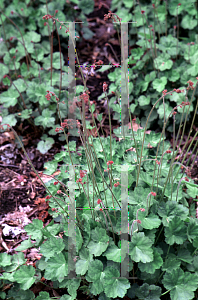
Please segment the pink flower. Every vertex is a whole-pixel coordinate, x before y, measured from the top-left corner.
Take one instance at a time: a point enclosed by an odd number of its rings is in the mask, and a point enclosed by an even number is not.
[[[97,202],[97,204],[100,204],[102,202],[101,199],[98,199]]]
[[[155,192],[151,192],[151,195],[156,196],[156,193]]]

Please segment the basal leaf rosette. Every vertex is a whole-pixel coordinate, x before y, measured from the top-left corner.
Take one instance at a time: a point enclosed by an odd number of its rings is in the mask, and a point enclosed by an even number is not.
[[[187,300],[194,299],[194,291],[197,289],[198,285],[198,277],[196,274],[192,274],[188,272],[184,272],[181,268],[177,268],[179,269],[174,270],[170,273],[166,272],[166,273],[163,278],[162,282],[164,286],[167,290],[171,290],[170,293],[171,300]]]

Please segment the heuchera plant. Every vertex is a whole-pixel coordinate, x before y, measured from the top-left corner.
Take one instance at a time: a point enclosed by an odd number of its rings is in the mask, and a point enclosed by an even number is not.
[[[36,219],[25,227],[29,239],[24,241],[15,249],[19,254],[0,253],[1,275],[0,279],[2,290],[0,296],[4,299],[52,299],[53,295],[43,291],[36,298],[31,289],[34,283],[41,282],[61,293],[59,299],[64,300],[78,299],[76,294],[79,289],[91,297],[97,296],[101,299],[123,299],[126,294],[131,299],[193,299],[197,296],[198,278],[197,270],[198,252],[198,220],[196,216],[197,186],[189,176],[195,160],[188,166],[192,155],[197,149],[197,132],[194,137],[190,136],[197,111],[196,105],[188,136],[180,154],[179,149],[182,142],[187,122],[184,113],[189,114],[197,87],[197,77],[195,86],[190,78],[187,87],[173,90],[163,89],[159,99],[155,101],[146,121],[145,128],[134,131],[129,113],[131,128],[127,133],[128,125],[124,126],[122,135],[119,128],[114,131],[118,141],[112,138],[111,129],[109,138],[99,136],[95,138],[88,134],[85,116],[84,102],[88,103],[95,128],[98,134],[88,92],[86,88],[81,95],[82,104],[81,121],[75,120],[71,125],[66,118],[56,129],[57,133],[62,130],[66,140],[65,150],[55,155],[53,161],[45,163],[45,174],[51,176],[52,180],[45,185],[41,177],[37,174],[47,191],[46,199],[51,207],[50,212],[54,220],[44,228],[41,220]],[[147,132],[147,126],[156,106],[163,103],[164,121],[161,133]],[[33,266],[27,264],[22,251],[32,247],[37,248],[41,256]],[[70,128],[76,125],[83,145],[77,149],[75,141],[68,141],[68,135],[65,131],[66,127]],[[183,94],[183,99],[166,115],[166,99],[172,94]],[[172,147],[165,137],[165,130],[169,121],[173,123],[174,142]],[[10,124],[2,124],[1,129],[6,126],[12,130],[21,145],[32,168],[36,172],[16,132]],[[59,103],[60,97],[49,88],[44,93],[48,102],[54,96]],[[175,132],[175,120],[179,109],[183,109],[177,136]],[[110,112],[107,94],[107,84],[103,82],[103,90],[107,102],[110,122]],[[190,149],[192,149],[187,165],[183,164]],[[185,149],[187,150],[182,162],[179,160]],[[52,176],[59,166],[60,172],[57,176]],[[192,91],[192,97],[188,99],[188,91]],[[188,201],[190,197],[194,200],[190,205]],[[9,284],[8,293],[4,292]],[[58,113],[62,109],[58,105]],[[175,148],[179,139],[179,147]]]

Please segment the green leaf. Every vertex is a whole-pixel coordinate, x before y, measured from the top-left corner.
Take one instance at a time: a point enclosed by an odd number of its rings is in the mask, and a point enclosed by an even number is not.
[[[27,265],[29,266],[21,266],[20,269],[15,272],[13,276],[15,280],[19,283],[20,283],[20,288],[24,290],[26,290],[30,288],[35,281],[36,279],[36,277],[32,277],[35,275],[35,268],[34,270],[33,266]]]
[[[95,256],[99,256],[107,249],[108,245],[109,238],[106,233],[106,230],[102,228],[98,228],[98,227],[91,231],[91,239],[92,239],[87,246],[91,254],[94,254]]]
[[[35,299],[35,295],[32,291],[28,290],[23,290],[19,289],[19,288],[17,285],[12,288],[10,290],[9,288],[8,295],[9,300],[10,298],[16,300],[31,300]]]
[[[184,220],[188,217],[189,213],[188,208],[183,206],[184,205],[179,204],[175,201],[168,201],[165,203],[166,202],[161,203],[158,209],[158,215],[162,217],[162,222],[164,226],[169,226],[170,221],[173,220],[174,217],[177,216],[182,220]]]
[[[165,228],[165,232],[166,240],[165,238],[166,242],[170,245],[172,245],[175,243],[179,244],[183,244],[187,237],[187,233],[186,235],[187,230],[186,225],[185,227],[184,221],[181,220],[180,217],[175,216],[170,222],[169,221],[168,227]]]
[[[7,266],[11,265],[11,256],[6,253],[0,253],[0,266],[4,267]]]
[[[115,262],[119,262],[123,261],[125,257],[127,255],[124,255],[124,257],[121,257],[121,249],[120,249],[115,245],[113,241],[110,241],[108,249],[103,253],[103,256],[106,256],[108,260],[111,260]],[[122,240],[122,245],[121,243],[122,247],[124,247],[123,245],[127,245],[127,249],[128,247],[128,242],[126,240]]]
[[[5,108],[10,108],[8,107],[14,106],[16,105],[18,100],[17,99],[19,96],[18,92],[15,90],[8,89],[10,90],[7,91],[2,93],[1,96],[0,103],[4,105]]]
[[[17,120],[14,114],[10,114],[10,115],[3,117],[2,122],[2,124],[9,124],[11,126],[15,126],[17,122]]]
[[[165,118],[167,119],[173,108],[167,103],[166,102],[164,106],[163,102],[162,104],[160,104],[158,109],[157,111],[161,120],[162,119],[164,118],[164,111],[165,113]]]
[[[51,149],[54,143],[55,142],[53,138],[48,137],[45,141],[40,141],[37,145],[37,150],[38,150],[43,154],[47,153],[49,149]]]
[[[53,125],[55,121],[55,118],[54,117],[50,117],[55,113],[52,111],[51,111],[47,108],[42,111],[42,116],[39,116],[35,118],[35,125],[41,125],[45,128],[47,127],[51,127],[52,123]],[[52,139],[50,139],[49,141],[51,144],[52,140],[53,140],[54,143],[54,140]]]
[[[32,109],[27,109],[23,110],[20,114],[20,116],[18,113],[19,118],[24,119],[29,119],[31,117],[32,113]]]
[[[149,230],[156,228],[157,228],[161,225],[161,221],[158,216],[154,214],[149,214],[147,217],[146,214],[147,214],[146,209],[144,212],[140,211],[138,213],[138,219],[141,220],[141,226],[146,229],[151,229]]]
[[[60,53],[58,52],[54,52],[53,55],[52,67],[57,70],[60,69]],[[42,60],[43,64],[43,68],[46,70],[49,70],[47,69],[51,68],[51,55],[47,55],[49,56],[47,57]],[[61,55],[61,62],[62,68],[64,64],[64,60],[62,52]]]
[[[84,247],[84,244],[82,248],[83,249],[81,249],[79,254],[80,258],[76,263],[76,273],[82,275],[83,275],[87,272],[88,268],[90,262],[93,261],[93,254],[90,254],[88,249]]]
[[[89,14],[92,12],[93,12],[94,8],[94,3],[92,0],[90,3],[90,0],[81,0],[78,5],[80,9],[84,12],[84,14],[88,15]]]
[[[38,297],[35,298],[35,300],[51,300],[52,299],[47,292],[40,292]]]
[[[198,235],[198,224],[194,219],[190,218],[189,221],[188,227],[187,229],[187,233],[189,241],[192,242],[192,240],[196,238]]]
[[[138,288],[135,292],[136,296],[140,299],[149,300],[160,300],[161,292],[161,288],[154,285],[150,285],[146,283],[143,284],[143,285]]]
[[[5,75],[9,73],[9,69],[8,69],[7,65],[5,65],[1,63],[0,62],[0,67],[1,71],[0,76],[0,81],[2,81],[4,75]]]
[[[139,97],[138,100],[140,106],[144,106],[149,105],[150,101],[150,97],[148,97],[150,96],[146,97],[143,95]]]
[[[29,224],[24,227],[24,228],[29,236],[30,234],[31,236],[31,238],[34,239],[41,238],[42,236],[43,222],[41,220],[37,219],[33,219],[32,223]]]
[[[153,261],[145,263],[140,262],[139,261],[138,266],[142,272],[146,272],[150,274],[154,274],[156,269],[160,269],[160,268],[163,264],[163,260],[161,256],[157,250],[157,249],[154,248],[153,251]]]
[[[67,256],[68,256],[66,252],[65,255],[62,252],[55,255],[55,256],[50,258],[47,262],[48,262],[47,266],[45,270],[44,276],[46,279],[54,281],[57,280],[60,282],[62,282],[63,281],[65,276],[67,276],[68,272],[68,264],[66,260],[66,259],[68,260]]]
[[[145,236],[143,232],[137,232],[139,233],[135,233],[132,237],[132,241],[129,244],[129,253],[131,257],[132,260],[136,262],[141,262],[145,263],[153,261],[153,253],[152,244],[151,240],[147,237]]]
[[[190,30],[194,29],[197,25],[197,20],[193,18],[188,14],[186,14],[182,19],[181,25],[184,29],[188,29]]]
[[[181,268],[177,268],[179,269],[174,270],[170,273],[166,273],[163,278],[162,282],[167,290],[171,290],[170,292],[171,300],[178,300],[176,299],[185,300],[189,300],[194,298],[194,294],[193,291],[197,290],[198,282],[198,276],[194,274],[188,273],[190,272],[184,272]]]
[[[45,257],[49,258],[55,256],[55,255],[60,253],[65,247],[65,245],[62,239],[61,238],[51,237],[50,237],[42,245],[41,244],[40,251]]]
[[[162,92],[164,90],[167,83],[167,78],[164,76],[159,79],[155,79],[153,82],[153,88],[159,92]]]
[[[168,257],[165,261],[162,267],[162,271],[166,271],[168,273],[172,273],[172,271],[179,268],[181,264],[181,262],[176,255],[175,255],[171,253],[169,253]]]
[[[29,237],[29,239],[24,241],[20,244],[21,245],[16,248],[15,247],[15,251],[22,251],[30,248],[34,246],[34,245],[31,241]]]
[[[46,162],[44,165],[44,170],[45,168],[44,174],[50,175],[54,173],[57,169],[58,164],[57,161],[49,161],[51,162]]]
[[[173,65],[173,61],[169,59],[170,57],[170,55],[166,53],[162,55],[161,55],[156,58],[155,58],[154,62],[155,64],[155,68],[159,69],[161,71],[168,70],[166,69],[171,69]]]
[[[104,272],[104,276],[102,277],[102,281],[104,288],[105,294],[109,296],[107,297],[112,297],[114,298],[119,297],[123,298],[127,292],[127,288],[128,290],[130,288],[130,284],[128,280],[128,279],[120,277],[119,271],[110,266],[109,266],[105,268]],[[115,278],[116,276],[117,278],[117,279]]]

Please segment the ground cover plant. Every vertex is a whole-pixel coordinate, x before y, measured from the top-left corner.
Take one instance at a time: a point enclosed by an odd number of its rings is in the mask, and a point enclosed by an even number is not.
[[[99,300],[122,299],[126,296],[130,299],[196,299],[198,283],[197,265],[198,235],[198,221],[196,213],[197,186],[190,177],[190,170],[197,156],[197,134],[191,136],[196,115],[198,103],[196,99],[198,76],[191,79],[187,78],[185,86],[172,89],[162,89],[160,97],[155,99],[147,117],[144,128],[134,131],[130,113],[130,125],[122,126],[123,130],[121,135],[120,128],[113,130],[119,141],[112,138],[111,130],[109,138],[99,137],[95,138],[88,134],[89,127],[85,117],[85,104],[88,104],[95,130],[98,131],[93,113],[95,108],[90,102],[88,91],[85,87],[81,95],[76,98],[82,102],[82,109],[78,111],[78,121],[71,123],[68,119],[62,120],[60,103],[66,100],[60,98],[57,92],[49,87],[44,92],[49,106],[57,102],[57,113],[60,118],[60,124],[56,129],[57,133],[62,131],[66,141],[65,150],[55,155],[54,160],[45,164],[45,173],[53,179],[46,184],[46,199],[49,203],[53,220],[48,226],[43,227],[43,222],[36,219],[24,228],[30,237],[16,248],[17,254],[0,253],[1,278],[1,299],[77,299],[77,290],[80,289],[91,297],[98,296]],[[188,137],[182,150],[192,150],[189,162],[194,152],[195,158],[191,165],[178,161],[181,154],[176,146],[178,141],[182,142],[187,123],[188,117],[191,119]],[[147,131],[149,122],[158,105],[162,105],[163,116],[162,131],[158,133]],[[32,247],[39,249],[42,256],[34,266],[27,264],[22,251]],[[32,285],[38,282],[43,282],[59,293],[55,295],[42,291],[36,298],[31,289]],[[76,126],[83,145],[77,149],[75,141],[68,141],[68,133]],[[169,96],[180,96],[177,105],[167,112],[166,105],[169,101]],[[165,136],[165,131],[171,122],[174,142],[172,148]],[[14,132],[30,163],[32,165],[20,139],[11,125],[4,122],[0,129],[9,128]],[[110,104],[108,99],[107,84],[103,82],[103,90],[108,106],[110,124]],[[43,17],[52,23],[55,21],[54,17],[45,13]],[[122,22],[117,15],[110,12],[105,18],[110,17]],[[51,175],[57,170],[57,164],[61,164],[60,173],[56,176]],[[180,109],[179,127],[176,131],[176,118]],[[189,116],[193,102],[196,102],[192,117]],[[129,267],[125,265],[129,258]],[[101,123],[101,115],[97,120]],[[189,203],[189,197],[193,200]]]

